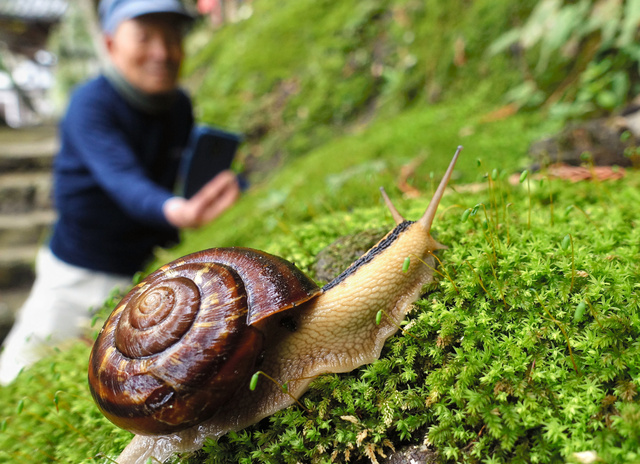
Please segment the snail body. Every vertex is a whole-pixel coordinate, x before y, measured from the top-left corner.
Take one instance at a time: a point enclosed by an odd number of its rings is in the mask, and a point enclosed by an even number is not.
[[[339,276],[321,289],[290,263],[264,252],[242,248],[211,249],[189,255],[164,266],[137,285],[120,303],[106,322],[94,346],[89,365],[89,380],[92,394],[102,412],[118,426],[137,434],[116,461],[122,464],[143,464],[150,456],[161,462],[173,453],[198,449],[207,437],[217,437],[229,431],[242,429],[290,405],[305,392],[313,378],[321,374],[347,372],[377,359],[387,338],[394,333],[424,285],[432,280],[433,252],[444,247],[431,237],[430,230],[435,213],[458,156],[458,150],[424,215],[417,222],[405,221],[385,196],[397,226]],[[249,391],[248,379],[258,369],[282,384],[287,384],[288,392],[273,382],[261,381],[255,391]],[[179,301],[196,307],[186,311],[190,317],[175,316],[165,308]],[[183,325],[177,332],[165,329],[173,318]],[[147,340],[157,324],[161,326],[160,333]],[[382,310],[386,316],[376,324],[376,314]],[[193,334],[205,329],[213,329],[213,334]],[[409,257],[409,269],[403,271],[403,263]],[[187,352],[198,360],[187,359]]]

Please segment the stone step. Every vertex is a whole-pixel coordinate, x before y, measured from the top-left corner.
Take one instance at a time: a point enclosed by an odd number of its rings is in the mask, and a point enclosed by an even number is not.
[[[50,172],[14,172],[12,173],[0,175],[0,214],[13,213],[20,213],[36,210],[52,209],[52,203],[51,199],[52,179]]]
[[[4,153],[0,154],[0,172],[4,173],[19,172],[42,171],[50,172],[52,169],[56,149],[51,152],[43,153]]]
[[[31,171],[50,171],[52,166],[54,157],[59,148],[59,142],[56,135],[55,128],[51,127],[41,127],[41,128],[18,130],[10,130],[4,129],[0,130],[0,173],[20,172]]]
[[[37,252],[39,245],[35,244],[9,247],[2,247],[0,250],[0,289],[10,289],[14,290],[19,289],[28,289],[33,282],[35,276],[34,269],[34,265]]]
[[[39,243],[45,238],[51,225],[55,222],[56,215],[53,210],[41,210],[22,214],[0,214],[0,249],[3,247],[12,247],[24,245],[31,245]]]
[[[35,276],[34,267],[36,255],[48,228],[55,219],[55,214],[51,209],[51,174],[54,157],[59,145],[55,125],[34,127],[16,130],[0,127],[0,341],[12,325],[14,316],[28,295]]]

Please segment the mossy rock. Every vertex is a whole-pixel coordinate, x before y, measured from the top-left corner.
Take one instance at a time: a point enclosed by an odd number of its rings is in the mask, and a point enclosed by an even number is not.
[[[389,227],[383,227],[374,229],[366,230],[339,238],[318,253],[314,267],[314,272],[316,280],[320,282],[328,282],[332,280],[336,277],[367,251],[371,248],[389,231]]]

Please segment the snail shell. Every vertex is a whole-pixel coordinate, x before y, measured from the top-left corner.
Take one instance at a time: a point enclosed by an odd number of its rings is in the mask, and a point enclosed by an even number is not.
[[[320,288],[287,260],[260,251],[241,248],[220,248],[198,252],[179,259],[157,270],[141,282],[124,298],[105,323],[92,350],[89,366],[89,383],[94,400],[107,418],[120,427],[138,434],[166,434],[186,429],[211,417],[241,386],[246,387],[248,377],[255,372],[264,343],[260,325],[266,318],[302,303],[319,293]]]

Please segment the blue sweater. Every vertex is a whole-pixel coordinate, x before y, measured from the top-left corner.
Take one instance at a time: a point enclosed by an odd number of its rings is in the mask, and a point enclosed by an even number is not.
[[[131,106],[114,88],[103,75],[79,87],[72,97],[65,117],[60,126],[61,148],[54,165],[54,201],[59,214],[50,242],[52,253],[65,262],[88,269],[123,275],[132,275],[142,268],[156,246],[165,246],[178,242],[178,231],[167,222],[162,212],[162,204],[172,196],[180,159],[193,125],[192,107],[189,98],[181,91],[169,111],[159,115],[147,114]]]

